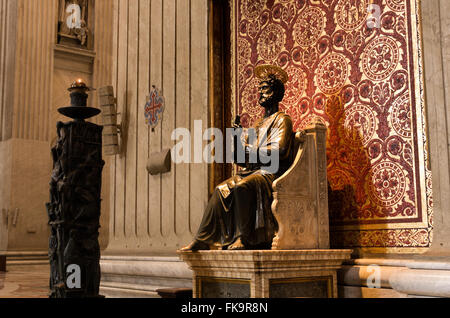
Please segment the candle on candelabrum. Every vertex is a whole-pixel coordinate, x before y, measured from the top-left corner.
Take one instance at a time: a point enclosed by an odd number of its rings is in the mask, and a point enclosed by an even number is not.
[[[59,108],[58,112],[64,115],[77,121],[83,121],[86,119],[93,117],[97,115],[101,112],[99,109],[87,106],[88,93],[91,89],[80,79],[76,80],[78,81],[73,82],[71,86],[67,89],[70,93],[71,102],[71,106],[63,107]]]

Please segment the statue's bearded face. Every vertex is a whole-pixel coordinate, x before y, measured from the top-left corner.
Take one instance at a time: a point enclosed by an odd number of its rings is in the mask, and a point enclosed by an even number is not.
[[[259,102],[260,105],[265,108],[270,106],[274,104],[275,100],[274,97],[274,90],[273,85],[272,85],[267,81],[262,81],[259,85],[259,91],[260,95]]]
[[[259,85],[259,90],[260,96],[259,101],[259,105],[267,109],[278,105],[278,103],[282,101],[285,93],[285,88],[283,82],[273,76],[269,76],[269,79],[262,80]]]

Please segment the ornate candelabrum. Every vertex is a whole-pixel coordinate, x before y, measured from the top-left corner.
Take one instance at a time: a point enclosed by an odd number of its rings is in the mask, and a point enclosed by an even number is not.
[[[50,201],[47,206],[51,235],[49,240],[50,278],[50,298],[99,297],[100,273],[100,249],[98,241],[101,198],[101,180],[104,163],[102,159],[102,127],[84,120],[99,114],[101,110],[87,106],[88,93],[90,89],[79,79],[70,86],[71,106],[59,108],[60,113],[75,120],[65,123],[57,122],[57,144],[52,148],[53,168],[50,185]]]

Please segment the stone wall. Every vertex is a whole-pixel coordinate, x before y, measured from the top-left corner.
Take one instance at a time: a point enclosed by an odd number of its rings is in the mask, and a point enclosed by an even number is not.
[[[190,242],[198,226],[208,199],[208,165],[203,163],[172,165],[169,174],[150,176],[145,168],[150,154],[172,147],[176,143],[170,139],[174,128],[187,128],[193,134],[194,120],[201,120],[205,131],[208,119],[208,0],[141,0],[137,1],[114,0],[114,30],[113,85],[117,96],[118,120],[123,125],[119,140],[121,153],[113,158],[111,166],[110,225],[110,237],[109,244],[102,257],[102,284],[101,293],[108,296],[134,296],[155,297],[157,287],[190,287],[190,269],[175,256],[176,250]],[[148,95],[153,85],[160,89],[165,99],[165,111],[162,120],[154,131],[145,123],[144,108]]]
[[[449,160],[449,139],[448,110],[450,106],[450,101],[448,97],[450,93],[450,46],[448,25],[450,21],[450,4],[445,0],[426,0],[421,2],[423,41],[423,55],[428,127],[430,162],[433,175],[433,238],[431,246],[426,252],[420,255],[363,255],[364,258],[354,260],[343,268],[339,276],[341,285],[340,289],[341,297],[449,297],[450,257],[450,211],[447,204],[450,195]],[[373,286],[374,278],[378,278],[381,288],[368,288]]]
[[[197,228],[207,200],[207,164],[172,164],[171,172],[162,175],[150,176],[145,168],[150,154],[174,146],[171,136],[173,129],[181,127],[193,130],[195,120],[202,120],[204,130],[208,119],[208,65],[207,0],[188,1],[184,0],[145,0],[135,1],[115,0],[114,5],[114,45],[113,84],[117,95],[118,121],[123,124],[119,142],[122,152],[112,160],[111,174],[110,242],[106,254],[124,253],[129,254],[174,254],[177,249],[190,241]],[[144,106],[153,84],[161,90],[165,100],[165,111],[162,121],[154,131],[145,123]]]
[[[25,0],[1,0],[0,5],[0,157],[2,161],[0,172],[0,210],[7,216],[6,229],[2,228],[2,242],[7,248],[9,260],[19,261],[25,258],[46,260],[49,236],[45,206],[49,196],[49,184],[52,167],[50,149],[56,135],[56,124],[58,120],[69,121],[57,114],[57,108],[69,105],[69,93],[67,89],[73,81],[81,76],[89,85],[97,87],[111,83],[112,45],[112,7],[109,0],[95,0],[96,7],[94,48],[90,51],[57,45],[58,0],[29,1]],[[102,224],[109,224],[109,200],[102,200]],[[103,173],[103,198],[109,198],[109,168]],[[107,244],[109,226],[104,226],[101,230],[100,240],[104,248]],[[97,106],[97,97],[94,91],[90,97],[91,105]]]
[[[433,243],[430,250],[434,253],[441,252],[450,255],[450,234],[448,230],[450,226],[450,210],[447,203],[450,196],[449,153],[450,145],[448,141],[450,137],[450,128],[448,124],[448,110],[450,106],[450,45],[448,25],[450,18],[450,4],[444,0],[421,1],[424,47],[424,66],[429,142],[431,168],[433,175]]]
[[[14,65],[16,41],[15,42],[16,22],[14,18],[17,13],[17,5],[16,1],[0,0],[0,24],[1,28],[0,35],[0,141],[11,137],[12,111],[12,107],[6,105],[12,105],[13,98],[13,94],[12,90],[14,86]]]

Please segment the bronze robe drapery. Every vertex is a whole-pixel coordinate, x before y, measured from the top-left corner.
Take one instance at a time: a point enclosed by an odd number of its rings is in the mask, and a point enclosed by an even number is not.
[[[195,239],[210,245],[218,243],[224,247],[231,244],[240,237],[246,248],[270,248],[274,236],[277,229],[277,223],[271,211],[272,195],[272,182],[289,168],[292,160],[290,153],[293,135],[291,118],[283,112],[278,112],[270,116],[259,120],[253,128],[257,136],[251,145],[254,151],[262,150],[270,156],[278,151],[279,157],[279,167],[278,172],[268,171],[269,163],[263,164],[262,162],[250,163],[247,155],[245,163],[239,165],[245,167],[239,173],[217,186],[207,206],[198,232]],[[242,146],[248,145],[248,135],[241,139]]]

